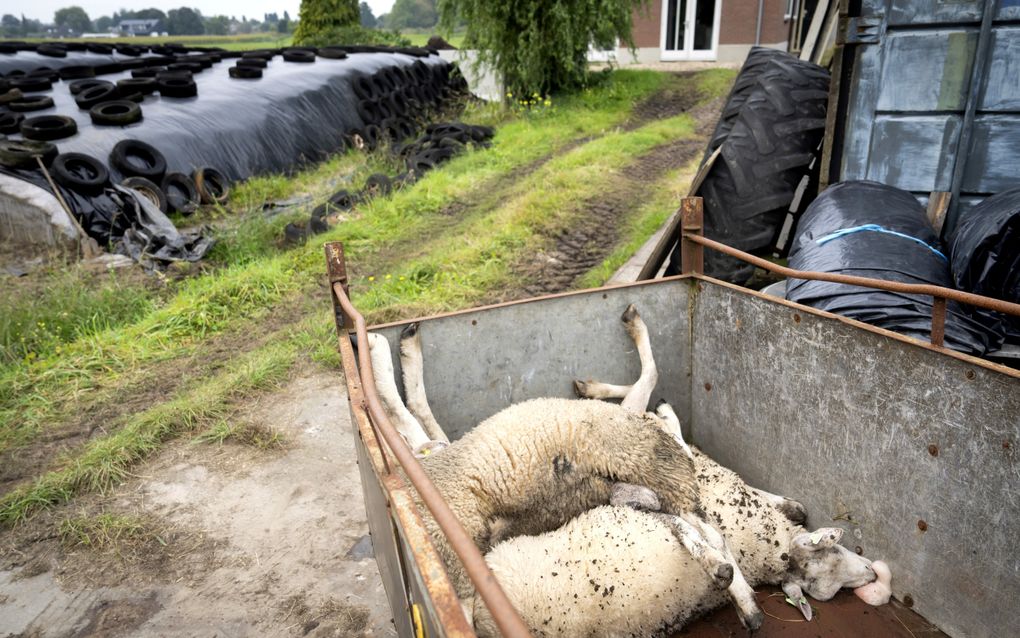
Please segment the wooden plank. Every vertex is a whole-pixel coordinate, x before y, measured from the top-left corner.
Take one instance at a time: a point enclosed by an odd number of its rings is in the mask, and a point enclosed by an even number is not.
[[[800,53],[800,60],[809,61],[813,60],[814,53],[822,27],[825,22],[826,16],[830,10],[831,0],[819,0],[814,12],[809,29]]]
[[[927,208],[927,217],[937,234],[941,235],[942,230],[951,199],[951,193],[942,191],[933,191],[930,195]]]

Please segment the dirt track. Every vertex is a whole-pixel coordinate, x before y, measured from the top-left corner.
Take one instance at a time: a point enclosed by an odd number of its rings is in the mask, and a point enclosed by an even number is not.
[[[286,449],[265,452],[238,444],[175,443],[137,470],[138,477],[104,497],[79,500],[74,509],[139,515],[151,525],[155,542],[141,541],[110,552],[64,546],[55,536],[52,516],[39,516],[24,527],[0,534],[0,636],[271,636],[394,636],[384,592],[371,554],[346,401],[339,373],[322,373],[299,378],[253,405],[244,419],[257,424],[271,424],[286,436]]]

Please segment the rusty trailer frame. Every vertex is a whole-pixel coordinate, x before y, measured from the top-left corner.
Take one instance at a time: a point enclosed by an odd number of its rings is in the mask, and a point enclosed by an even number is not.
[[[994,636],[1020,633],[1009,602],[1020,598],[1020,566],[1013,532],[1020,523],[1020,477],[1013,447],[1020,444],[1020,371],[944,348],[938,333],[927,343],[836,315],[708,278],[699,273],[704,246],[793,277],[826,280],[934,296],[934,334],[947,298],[1020,316],[1020,305],[946,289],[786,269],[701,237],[700,198],[687,198],[681,208],[680,235],[684,275],[567,293],[422,318],[427,380],[434,412],[453,440],[511,402],[539,396],[570,396],[570,379],[587,374],[628,378],[638,372],[625,337],[603,336],[601,325],[613,322],[624,304],[638,298],[661,363],[659,395],[673,403],[694,443],[757,486],[804,501],[814,525],[838,523],[848,528],[851,545],[886,558],[894,565],[894,594],[952,635]],[[353,339],[367,344],[367,325],[350,300],[341,244],[325,246],[338,338],[373,546],[399,636],[474,636],[424,525],[412,489],[435,517],[506,636],[527,636],[528,631],[474,546],[385,415],[375,390],[367,348],[356,349]],[[404,321],[372,328],[395,344]],[[781,469],[785,464],[811,476],[807,488]],[[600,337],[578,336],[580,324],[600,326]],[[554,318],[554,325],[527,326],[536,317]],[[868,455],[875,446],[885,453]]]

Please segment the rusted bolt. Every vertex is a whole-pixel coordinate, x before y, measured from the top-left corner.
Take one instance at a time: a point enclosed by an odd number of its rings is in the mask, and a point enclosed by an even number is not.
[[[1009,440],[1004,440],[1002,443],[1002,448],[1007,450],[1011,448],[1011,444]]]
[[[795,323],[800,323],[801,319],[801,317],[798,313],[794,313],[793,315],[793,319]]]
[[[608,297],[607,293],[603,293],[602,297],[603,299],[607,299]]]
[[[710,392],[712,389],[712,384],[708,382],[707,381],[704,385],[705,390]]]
[[[973,380],[976,376],[976,373],[972,370],[967,370],[965,373],[965,377],[969,380]]]
[[[934,444],[930,444],[928,447],[928,451],[931,456],[936,457],[939,455],[939,450],[938,446]]]
[[[471,323],[472,326],[476,326],[477,324],[477,320],[472,320]]]
[[[856,554],[861,555],[863,555],[863,548],[860,546],[856,546],[854,550]]]
[[[926,532],[928,528],[928,524],[923,520],[918,520],[917,525],[918,529],[923,532]]]
[[[914,600],[910,594],[905,594],[902,601],[905,607],[912,608],[914,604]]]

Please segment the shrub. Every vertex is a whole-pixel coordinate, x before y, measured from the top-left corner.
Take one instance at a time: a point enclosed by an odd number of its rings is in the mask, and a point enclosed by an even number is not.
[[[319,31],[313,34],[304,35],[299,41],[295,34],[294,43],[309,46],[356,45],[411,46],[410,40],[401,36],[398,31],[386,31],[366,28],[359,25],[333,27]]]
[[[294,35],[294,43],[299,44],[308,44],[308,39],[316,36],[321,33],[332,29],[358,25],[360,21],[360,12],[358,0],[302,0],[300,10],[300,21]]]
[[[500,75],[507,92],[519,95],[539,94],[545,96],[557,91],[575,89],[586,85],[588,78],[587,54],[590,46],[606,49],[615,47],[617,38],[632,48],[632,11],[645,4],[645,0],[511,0],[507,2],[493,2],[489,0],[437,0],[441,23],[445,29],[451,29],[461,23],[466,24],[465,48],[478,48],[480,62],[491,64]]]

